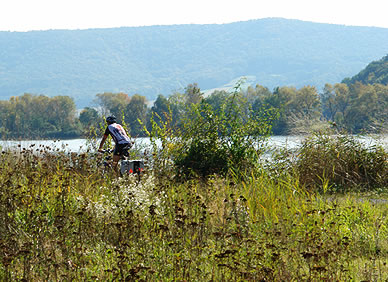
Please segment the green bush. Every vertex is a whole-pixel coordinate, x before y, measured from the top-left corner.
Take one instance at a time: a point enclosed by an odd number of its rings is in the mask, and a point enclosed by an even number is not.
[[[196,176],[205,178],[213,174],[225,176],[229,173],[240,176],[245,174],[257,166],[265,145],[266,137],[271,133],[271,121],[275,118],[276,113],[272,111],[262,111],[259,115],[252,110],[245,99],[235,91],[218,110],[214,110],[211,105],[204,102],[192,105],[183,120],[183,129],[179,137],[177,147],[177,154],[174,159],[174,162],[177,173],[185,177]]]
[[[253,111],[246,98],[238,90],[240,85],[237,85],[234,93],[229,94],[229,96],[215,108],[204,99],[198,102],[187,104],[185,109],[181,111],[181,117],[179,126],[173,126],[172,117],[172,112],[166,113],[163,118],[154,113],[150,121],[151,131],[145,129],[152,145],[152,167],[154,174],[161,178],[166,176],[173,177],[177,180],[196,178],[205,179],[211,175],[218,175],[224,177],[230,174],[241,177],[258,166],[260,157],[264,149],[266,139],[271,131],[271,123],[277,116],[277,112],[271,108],[260,111]]]

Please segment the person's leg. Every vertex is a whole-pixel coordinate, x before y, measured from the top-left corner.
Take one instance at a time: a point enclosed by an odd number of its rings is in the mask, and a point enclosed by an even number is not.
[[[122,156],[124,152],[123,151],[126,146],[128,146],[128,144],[117,144],[115,147],[113,154],[113,165],[112,163],[115,172],[117,176],[121,176],[120,175],[118,167],[118,162],[120,161],[121,157]]]
[[[117,176],[119,176],[118,167],[118,163],[120,159],[120,155],[113,155],[113,159],[112,166],[113,164],[113,169]]]

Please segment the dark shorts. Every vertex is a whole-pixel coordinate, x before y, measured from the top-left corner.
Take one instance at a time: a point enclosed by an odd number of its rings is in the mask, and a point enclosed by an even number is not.
[[[123,155],[124,149],[129,146],[129,143],[124,143],[126,144],[116,144],[115,148],[114,149],[113,154],[116,155],[120,156]]]

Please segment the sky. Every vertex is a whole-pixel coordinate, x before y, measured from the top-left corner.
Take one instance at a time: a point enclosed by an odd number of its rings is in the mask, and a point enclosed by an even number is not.
[[[79,29],[160,25],[187,24],[218,24],[273,17],[278,17],[324,23],[361,26],[371,26],[388,28],[388,0],[256,0],[0,0],[0,31],[20,31],[62,29]]]

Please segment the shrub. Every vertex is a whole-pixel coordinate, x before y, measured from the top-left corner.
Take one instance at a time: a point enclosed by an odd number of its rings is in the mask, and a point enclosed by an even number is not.
[[[259,158],[263,151],[265,145],[265,141],[271,130],[271,122],[277,114],[271,110],[267,111],[255,112],[249,107],[245,99],[241,97],[235,91],[218,110],[214,110],[211,105],[204,102],[192,105],[188,110],[183,123],[183,128],[177,146],[177,154],[174,160],[175,167],[178,174],[187,177],[195,175],[205,178],[213,174],[225,176],[229,173],[240,176],[257,166]]]
[[[330,187],[335,191],[341,191],[358,188],[363,190],[367,190],[388,187],[388,155],[385,149],[379,145],[364,145],[356,136],[348,135],[333,135],[326,133],[316,133],[304,140],[296,158],[294,168],[300,179],[300,182],[307,187]]]

